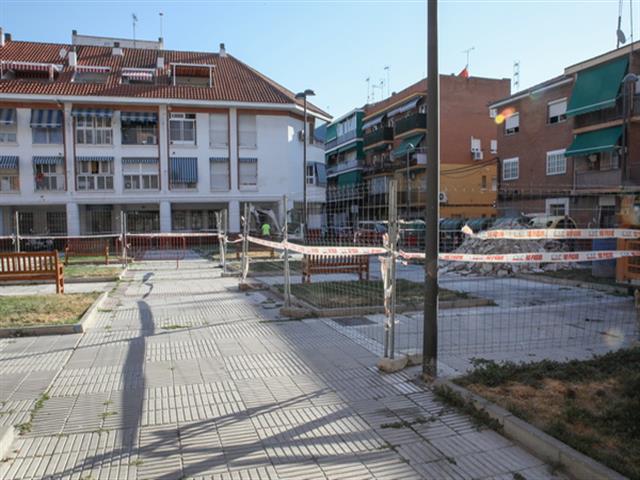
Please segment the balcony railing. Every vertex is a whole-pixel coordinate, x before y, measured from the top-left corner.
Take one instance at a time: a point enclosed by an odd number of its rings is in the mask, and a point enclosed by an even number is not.
[[[357,159],[352,160],[340,162],[335,165],[329,166],[327,169],[327,176],[333,176],[342,172],[360,167],[362,167],[361,161]]]
[[[576,116],[574,122],[574,129],[578,129],[584,127],[596,125],[622,119],[623,117],[623,108],[621,99],[618,99],[615,106],[611,108],[591,112]]]
[[[325,145],[325,150],[329,150],[337,146],[337,138],[335,138],[331,140],[326,142]]]
[[[605,171],[595,170],[576,171],[576,176],[575,185],[576,189],[597,189],[616,188],[622,185],[622,169],[614,169]]]
[[[109,190],[113,190],[113,175],[107,174],[103,175],[97,174],[99,175],[77,175],[77,190],[82,191],[92,191]]]
[[[19,191],[19,179],[18,175],[0,175],[0,193],[15,193]]]
[[[379,143],[385,141],[393,141],[393,129],[390,127],[384,127],[364,135],[364,145],[365,147]]]
[[[640,116],[640,94],[636,94],[634,97],[633,104],[633,116]]]
[[[427,123],[426,114],[420,113],[415,113],[396,122],[394,127],[395,131],[395,135],[399,135],[408,131],[416,129],[426,129]]]
[[[340,145],[357,137],[357,132],[356,130],[352,130],[350,131],[337,137],[337,145]]]
[[[39,178],[37,175],[35,178],[35,185],[37,191],[63,191],[65,188],[65,178],[64,174],[48,174]]]

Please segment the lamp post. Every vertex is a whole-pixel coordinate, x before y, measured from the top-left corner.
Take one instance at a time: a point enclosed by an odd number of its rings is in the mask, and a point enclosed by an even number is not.
[[[302,230],[305,240],[307,235],[308,207],[307,206],[307,97],[316,95],[312,89],[307,89],[302,92],[296,94],[295,99],[303,99],[304,118],[303,135],[303,228]]]
[[[409,168],[410,170],[410,154],[415,151],[415,145],[409,142],[406,157],[406,171],[407,193],[407,199],[406,203],[407,213],[407,219],[408,221],[410,216],[411,200],[411,192],[410,173]]]

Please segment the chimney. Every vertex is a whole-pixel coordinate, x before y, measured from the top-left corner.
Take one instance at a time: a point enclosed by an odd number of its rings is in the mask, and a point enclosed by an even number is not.
[[[156,64],[157,69],[164,69],[164,57],[162,56],[158,56],[157,59],[157,66]]]
[[[4,42],[10,42],[12,39],[12,37],[10,33],[6,33],[4,36]]]
[[[0,47],[3,47],[5,44],[4,31],[2,27],[0,27]]]
[[[69,66],[75,68],[77,64],[77,53],[74,46],[74,48],[67,54],[68,64]]]
[[[112,53],[113,56],[123,56],[124,53],[122,48],[120,47],[120,43],[116,41],[113,46]]]
[[[227,57],[226,48],[225,50],[225,45],[224,43],[220,43],[219,54],[220,57]]]

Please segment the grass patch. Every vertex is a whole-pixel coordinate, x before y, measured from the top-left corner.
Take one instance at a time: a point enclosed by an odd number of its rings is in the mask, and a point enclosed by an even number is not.
[[[266,260],[258,260],[250,262],[249,272],[254,274],[265,273],[284,273],[284,261],[278,257],[274,259]],[[296,260],[290,260],[289,263],[291,274],[302,274],[302,261]],[[226,263],[230,270],[235,271],[241,271],[242,266],[240,262],[233,261]]]
[[[187,328],[187,326],[179,324],[168,324],[170,325],[161,326],[160,328],[164,330],[173,330]]]
[[[322,282],[303,284],[291,284],[291,291],[294,296],[308,303],[320,308],[333,308],[383,306],[383,281],[363,281],[355,280],[351,281]],[[424,301],[424,284],[403,279],[397,279],[396,304],[409,308],[422,308]],[[467,299],[480,299],[464,292],[440,288],[440,301],[447,301]],[[276,286],[280,292],[284,291],[283,285]]]
[[[111,278],[119,276],[122,271],[122,267],[113,266],[79,265],[70,264],[64,268],[64,273],[65,279],[83,279],[106,278]]]
[[[105,264],[105,255],[75,255],[71,254],[69,257],[68,264],[67,266],[70,266],[74,264],[91,263],[96,264]],[[110,254],[109,257],[109,263],[115,263],[119,262],[121,257]]]
[[[99,296],[99,292],[68,294],[61,295],[53,294],[17,296],[0,296],[0,328],[11,328],[29,326],[64,324],[76,323]]]
[[[43,392],[38,398],[35,403],[30,413],[30,416],[28,421],[14,426],[19,430],[21,435],[28,433],[32,430],[32,423],[34,419],[37,412],[43,408],[46,401],[50,398],[47,392]]]
[[[456,381],[470,390],[500,405],[544,431],[585,454],[605,464],[632,479],[640,480],[640,346],[611,353],[584,361],[572,361],[565,363],[546,361],[524,364],[505,363],[500,365],[489,361],[476,360],[476,370]]]

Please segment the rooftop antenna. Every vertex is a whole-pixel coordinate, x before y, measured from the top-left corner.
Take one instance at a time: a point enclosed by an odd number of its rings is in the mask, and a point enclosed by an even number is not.
[[[138,19],[135,13],[132,13],[132,17],[133,35],[133,47],[135,50],[136,46],[136,24],[138,20]]]
[[[461,52],[466,54],[466,67],[465,67],[468,71],[470,63],[470,53],[475,50],[475,47],[473,46]]]
[[[512,91],[515,92],[519,91],[520,85],[520,62],[519,60],[515,60],[513,66]]]
[[[384,69],[386,71],[387,77],[387,95],[389,98],[390,94],[390,66],[385,66]]]
[[[372,90],[373,88],[372,95],[374,101],[375,99],[375,89],[379,89],[381,94],[381,101],[384,97],[384,80],[380,79],[379,83],[377,84],[372,85]]]
[[[368,105],[371,101],[371,93],[370,77],[367,77],[365,81],[366,81],[367,85],[367,103]]]
[[[160,31],[160,38],[163,38],[163,12],[159,12]]]

